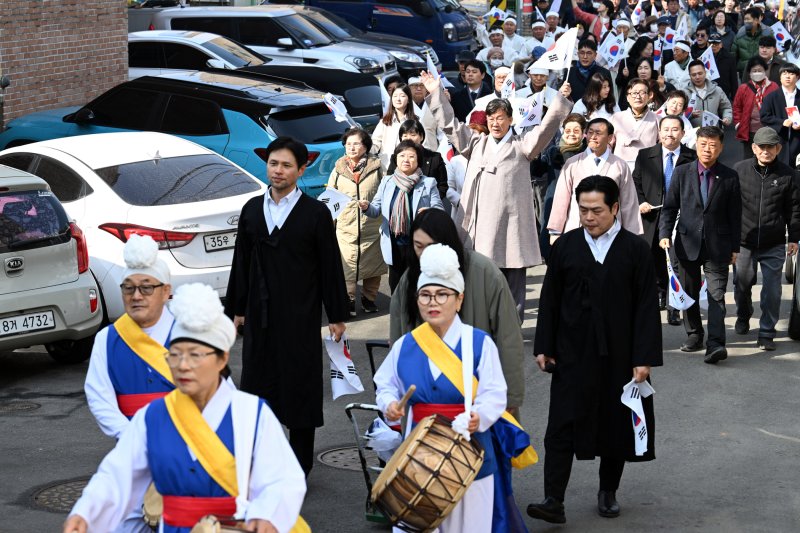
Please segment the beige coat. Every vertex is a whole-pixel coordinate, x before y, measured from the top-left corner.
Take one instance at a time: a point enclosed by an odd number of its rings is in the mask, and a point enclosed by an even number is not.
[[[369,160],[361,176],[358,184],[356,184],[348,167],[346,157],[339,158],[330,176],[328,185],[333,188],[353,198],[340,214],[336,221],[336,233],[343,264],[345,281],[352,282],[386,274],[387,268],[381,256],[379,233],[381,220],[362,216],[356,200],[364,199],[372,202],[382,178],[380,160],[374,156],[368,156]]]
[[[643,234],[637,194],[630,169],[626,162],[613,154],[609,154],[608,159],[601,166],[599,170],[588,153],[585,151],[568,159],[565,163],[557,182],[550,217],[547,225],[547,229],[560,233],[564,233],[573,229],[580,227],[578,208],[574,193],[575,187],[585,178],[591,175],[602,175],[612,178],[620,187],[620,208],[618,216],[622,227],[636,234]]]
[[[538,156],[556,134],[560,124],[571,108],[571,103],[559,94],[545,115],[540,125],[521,135],[515,133],[494,153],[487,143],[495,143],[491,136],[474,132],[455,118],[450,104],[441,90],[431,95],[430,106],[439,125],[457,150],[468,159],[467,169],[461,201],[464,211],[457,214],[456,223],[460,227],[466,246],[490,258],[501,268],[523,268],[542,263],[539,247],[530,174],[530,160]]]
[[[659,141],[658,132],[659,134],[658,116],[653,112],[648,110],[642,119],[637,122],[629,108],[614,114],[611,120],[614,130],[614,135],[616,139],[614,154],[629,163],[631,170],[640,149],[652,147]]]

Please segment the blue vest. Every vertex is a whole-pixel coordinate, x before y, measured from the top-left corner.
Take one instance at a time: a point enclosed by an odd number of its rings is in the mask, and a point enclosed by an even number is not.
[[[435,381],[429,367],[429,358],[419,346],[411,334],[407,334],[403,339],[399,355],[397,372],[404,385],[415,384],[417,388],[409,401],[409,406],[419,403],[442,404],[464,404],[464,397],[443,373]],[[484,462],[475,479],[480,479],[494,473],[496,469],[495,455],[490,432],[474,432],[471,437],[477,440],[484,449]],[[478,378],[477,368],[480,362],[482,347],[487,334],[477,328],[473,328],[473,338],[474,364],[473,375]],[[461,360],[461,340],[453,351]]]
[[[116,394],[139,394],[163,392],[170,392],[174,389],[174,385],[156,371],[132,350],[125,342],[112,324],[108,327],[107,348],[106,346],[108,372]],[[166,343],[169,344],[169,335]]]
[[[169,415],[163,398],[150,403],[145,414],[145,422],[147,429],[147,450],[148,462],[155,486],[159,493],[163,495],[205,497],[226,497],[230,496],[205,470],[199,461],[192,459],[183,440]],[[235,456],[234,437],[231,407],[229,407],[216,431],[216,433],[228,450]],[[164,533],[187,533],[192,529],[173,527],[164,524]],[[264,401],[259,401],[259,415]]]

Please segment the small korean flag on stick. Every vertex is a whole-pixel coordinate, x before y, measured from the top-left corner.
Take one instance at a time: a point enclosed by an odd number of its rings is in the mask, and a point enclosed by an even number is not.
[[[323,100],[326,105],[333,114],[336,121],[339,122],[347,122],[352,127],[360,127],[349,115],[346,107],[343,101],[338,97],[330,93],[325,93]]]
[[[535,95],[537,96],[529,98],[526,108],[522,111],[520,123],[517,125],[521,129],[538,125],[541,123],[543,112],[543,90]]]
[[[770,26],[773,31],[774,36],[776,40],[776,47],[779,53],[784,51],[786,41],[791,39],[791,35],[786,29],[784,25],[780,21]]]
[[[670,306],[677,310],[685,310],[692,306],[695,301],[689,295],[685,293],[678,279],[673,270],[669,261],[667,261],[667,266],[669,282],[669,302]]]
[[[621,403],[626,406],[631,410],[632,424],[634,436],[635,448],[635,452],[636,456],[642,456],[646,453],[648,448],[647,444],[648,436],[647,424],[643,407],[642,398],[646,398],[656,393],[648,381],[643,381],[638,383],[633,380],[623,387],[623,391],[621,397]]]
[[[709,46],[708,48],[698,59],[703,62],[708,73],[709,79],[714,80],[718,79],[720,76],[716,63],[712,48]]]
[[[331,213],[333,220],[337,218],[348,204],[353,201],[351,197],[337,190],[336,190],[329,187],[316,198],[327,206]]]
[[[501,98],[510,100],[515,98],[515,85],[513,76],[509,75],[505,79],[502,85],[501,90]]]
[[[426,67],[429,73],[434,76],[438,76],[441,81],[441,85],[445,88],[450,88],[454,87],[450,81],[438,71],[429,53],[426,52]]]
[[[349,394],[356,394],[364,391],[364,388],[358,375],[350,355],[349,344],[345,333],[339,342],[335,342],[331,337],[325,338],[325,344],[330,360],[331,384],[333,399],[336,400],[339,396]]]

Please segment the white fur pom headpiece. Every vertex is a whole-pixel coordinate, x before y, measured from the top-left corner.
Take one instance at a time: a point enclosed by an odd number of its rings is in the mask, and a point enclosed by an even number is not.
[[[418,290],[427,285],[437,285],[450,288],[461,294],[464,290],[464,281],[463,276],[459,268],[458,256],[454,250],[447,246],[442,244],[434,244],[425,248],[420,258],[420,274],[417,286]]]
[[[191,340],[198,341],[223,351],[229,351],[235,341],[236,333],[232,322],[224,313],[224,309],[216,292],[212,287],[201,283],[191,283],[178,287],[170,304],[170,310],[175,317],[176,323],[171,336],[173,340]]]
[[[122,277],[124,279],[135,274],[139,274],[152,277],[161,282],[166,284],[170,283],[170,274],[169,269],[165,262],[158,257],[159,248],[157,243],[148,235],[144,235],[132,234],[125,244],[123,250],[123,257],[126,267]]]

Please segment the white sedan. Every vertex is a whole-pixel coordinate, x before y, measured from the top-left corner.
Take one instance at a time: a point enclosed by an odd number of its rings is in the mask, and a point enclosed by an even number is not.
[[[225,297],[241,208],[248,199],[265,192],[267,186],[227,159],[195,143],[169,135],[151,132],[122,132],[62,138],[15,147],[0,152],[0,163],[29,172],[46,180],[69,214],[85,232],[88,244],[91,269],[99,285],[109,320],[114,320],[124,313],[119,286],[124,266],[121,248],[132,233],[151,235],[159,245],[161,258],[170,266],[173,287],[190,282],[204,282],[215,288],[221,297]]]

